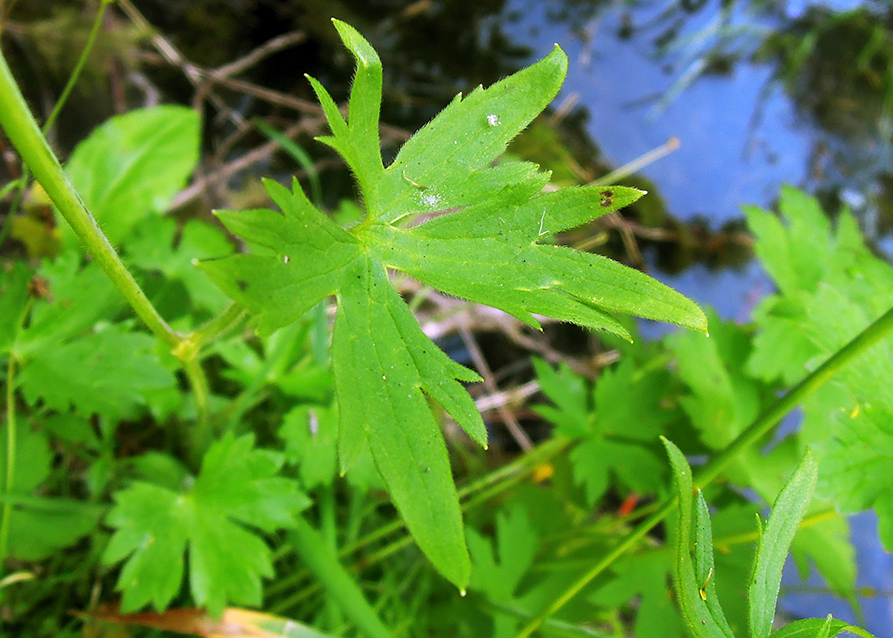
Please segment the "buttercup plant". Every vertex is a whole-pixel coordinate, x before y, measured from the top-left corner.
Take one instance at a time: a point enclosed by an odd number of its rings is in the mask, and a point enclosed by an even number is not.
[[[21,261],[0,272],[0,355],[7,357],[7,416],[0,556],[35,562],[59,553],[82,562],[75,545],[88,535],[95,541],[89,579],[102,562],[122,593],[121,608],[93,614],[118,622],[129,611],[181,605],[184,579],[193,603],[230,620],[233,604],[261,605],[263,578],[279,576],[267,589],[266,610],[313,619],[341,636],[345,618],[365,635],[387,637],[410,621],[426,632],[423,605],[449,604],[494,619],[493,636],[526,636],[544,628],[589,630],[594,612],[608,605],[616,619],[636,608],[635,631],[683,634],[669,591],[670,572],[683,619],[695,636],[728,638],[749,628],[751,638],[823,637],[854,628],[834,619],[801,621],[771,634],[781,566],[796,529],[808,524],[822,547],[849,548],[837,535],[845,521],[824,501],[822,512],[806,511],[821,460],[847,479],[815,490],[839,499],[871,473],[886,435],[874,426],[888,410],[880,398],[889,356],[877,355],[869,371],[841,376],[835,392],[861,408],[832,414],[848,437],[823,437],[828,402],[805,403],[810,453],[793,437],[767,453],[758,446],[780,417],[892,329],[891,311],[863,330],[886,306],[888,273],[861,244],[856,226],[844,217],[830,259],[813,247],[828,242],[820,211],[795,192],[784,191],[780,208],[800,221],[785,229],[768,213],[749,211],[761,253],[783,295],[769,301],[758,323],[772,330],[752,340],[751,330],[710,315],[711,339],[683,330],[658,345],[632,340],[619,313],[664,320],[706,332],[707,318],[694,303],[647,276],[604,258],[552,244],[551,236],[637,201],[642,191],[620,186],[544,189],[550,176],[531,163],[498,159],[509,143],[551,102],[563,80],[568,60],[560,49],[499,83],[458,96],[384,166],[378,137],[383,68],[375,50],[352,27],[336,20],[335,27],[358,64],[345,117],[322,85],[310,78],[332,133],[320,139],[341,154],[354,175],[364,214],[355,225],[340,226],[319,208],[319,182],[311,180],[312,203],[295,180],[287,187],[267,179],[264,186],[278,210],[218,211],[217,216],[248,248],[237,255],[221,230],[197,218],[181,223],[162,214],[197,162],[200,121],[193,110],[171,105],[111,118],[73,152],[66,176],[31,118],[4,62],[0,66],[0,124],[74,232],[62,236],[66,251],[35,269]],[[547,442],[457,489],[432,402],[440,405],[479,446],[487,446],[487,429],[464,385],[481,377],[450,359],[424,334],[390,279],[396,270],[450,295],[493,306],[536,328],[542,315],[601,331],[624,358],[592,380],[536,362],[539,388],[555,405],[536,408],[555,428]],[[746,518],[738,543],[760,507],[733,490],[750,487],[767,503],[779,495],[759,540],[746,613],[715,596],[731,580],[724,550],[714,558],[705,498],[698,495],[692,522],[692,491],[719,478],[716,521]],[[855,569],[839,551],[818,567],[836,592],[853,599]],[[417,561],[406,577],[398,550],[411,542],[379,491],[383,484],[415,542],[449,584]],[[676,488],[672,488],[658,435],[670,431],[686,452],[711,457],[693,476],[682,452],[665,440]],[[347,566],[377,565],[381,593],[373,607]],[[849,441],[867,433],[878,438],[854,474]],[[669,544],[640,543],[655,525],[676,512]],[[613,515],[611,498],[629,493],[644,497],[630,514]],[[154,340],[122,313],[121,293],[155,336]],[[821,354],[828,359],[781,399],[776,398]],[[828,282],[857,296],[860,312],[843,312],[853,301],[828,292]],[[326,600],[317,607],[293,603],[321,585]],[[413,605],[400,606],[410,578],[420,578]],[[850,511],[885,496],[865,492],[846,506]],[[136,430],[142,434],[135,457],[121,443]],[[588,598],[576,612],[561,609],[585,588]],[[444,607],[430,614],[468,629]],[[519,485],[555,470],[553,484]],[[797,343],[796,357],[780,355],[777,343]],[[180,368],[192,387],[188,398],[173,374]],[[331,345],[325,305],[335,297]],[[21,571],[0,581],[0,590],[29,576]],[[74,473],[55,467],[59,457],[76,460]],[[55,476],[75,488],[57,497]],[[801,560],[819,557],[799,539]],[[472,512],[481,503],[494,504],[492,516]],[[259,614],[251,626],[284,621]],[[143,443],[164,431],[165,445]],[[161,626],[165,614],[141,620]],[[486,621],[469,634],[487,635]],[[78,243],[94,256],[86,265]],[[575,532],[555,535],[556,524]]]

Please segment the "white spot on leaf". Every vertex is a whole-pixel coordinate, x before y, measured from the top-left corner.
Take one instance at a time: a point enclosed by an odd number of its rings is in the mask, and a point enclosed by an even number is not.
[[[429,209],[436,209],[440,203],[441,199],[439,195],[429,191],[430,192],[424,192],[419,195],[419,203],[423,206]]]

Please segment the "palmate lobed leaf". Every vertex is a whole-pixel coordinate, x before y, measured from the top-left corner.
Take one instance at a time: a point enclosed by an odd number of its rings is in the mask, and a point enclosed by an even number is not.
[[[558,46],[545,59],[486,89],[478,88],[465,98],[458,96],[444,111],[406,143],[391,166],[384,168],[379,147],[378,121],[381,98],[381,63],[372,47],[350,26],[335,20],[335,26],[358,62],[346,122],[324,87],[310,78],[334,134],[321,140],[339,151],[355,174],[366,206],[366,219],[349,230],[342,229],[312,205],[296,182],[291,191],[269,180],[265,186],[283,214],[267,210],[218,213],[227,228],[266,253],[205,262],[201,266],[226,293],[259,315],[259,329],[266,333],[294,321],[322,299],[335,294],[338,305],[333,338],[333,366],[340,417],[339,451],[344,471],[368,444],[393,500],[418,543],[439,571],[461,588],[468,583],[470,569],[456,492],[443,439],[426,397],[437,400],[478,444],[486,445],[486,429],[462,383],[480,380],[477,374],[453,362],[426,337],[388,278],[388,268],[401,270],[445,292],[497,307],[537,327],[533,312],[628,336],[611,312],[627,312],[706,330],[706,318],[695,304],[647,276],[598,256],[538,242],[545,236],[584,223],[636,200],[644,193],[628,188],[585,187],[540,194],[549,177],[527,162],[490,166],[511,139],[551,102],[563,80],[568,60]]]
[[[115,504],[105,521],[116,530],[106,548],[102,561],[109,565],[126,559],[117,586],[123,591],[122,611],[133,611],[151,602],[158,609],[164,609],[180,590],[184,566],[184,551],[189,547],[190,587],[194,600],[207,608],[212,615],[220,615],[227,601],[256,605],[261,603],[261,577],[273,576],[270,548],[249,526],[268,532],[292,526],[296,514],[310,504],[309,499],[296,490],[294,482],[276,475],[283,461],[281,455],[254,447],[253,434],[237,437],[228,434],[211,446],[203,458],[201,470],[190,491],[182,493],[146,481],[137,481],[115,494]]]

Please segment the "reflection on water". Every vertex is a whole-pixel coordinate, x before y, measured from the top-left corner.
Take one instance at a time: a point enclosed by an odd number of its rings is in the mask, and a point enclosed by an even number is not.
[[[532,44],[538,56],[559,40],[573,60],[563,95],[576,93],[591,113],[589,131],[610,160],[619,165],[665,142],[672,135],[682,142],[680,151],[643,171],[653,180],[673,214],[687,220],[702,215],[717,225],[738,216],[741,203],[771,205],[782,183],[791,183],[821,195],[827,203],[845,202],[858,208],[870,236],[877,238],[891,175],[890,115],[893,110],[893,41],[887,33],[891,10],[879,15],[864,8],[842,14],[807,3],[758,2],[732,3],[709,2],[563,3],[561,12],[551,3],[517,0],[511,3],[512,30],[520,40]],[[841,0],[838,9],[857,4]]]

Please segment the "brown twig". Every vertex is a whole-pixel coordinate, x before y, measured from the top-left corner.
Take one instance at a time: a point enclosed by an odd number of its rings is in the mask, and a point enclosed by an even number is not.
[[[306,34],[302,31],[292,31],[275,37],[262,44],[241,58],[220,67],[209,74],[215,77],[231,77],[239,74],[255,65],[265,58],[277,52],[296,45],[306,40]]]
[[[154,46],[169,64],[180,69],[194,87],[199,88],[207,72],[200,67],[187,60],[174,45],[156,31],[148,21],[129,0],[120,0],[116,3],[132,22],[141,29],[152,32],[151,40]],[[228,107],[218,96],[212,94],[208,97],[220,111],[226,113],[230,120],[237,126],[244,125],[246,120],[238,113]]]
[[[484,384],[490,394],[494,395],[499,393],[491,371],[470,330],[462,323],[458,327],[459,333],[481,376]],[[523,451],[529,451],[534,445],[505,403],[497,403],[496,409],[513,438]]]
[[[223,166],[212,173],[196,181],[177,195],[171,205],[170,210],[176,210],[198,198],[204,190],[229,178],[235,174],[265,159],[279,148],[279,142],[271,140]],[[285,137],[290,138],[294,137],[308,127],[308,122],[302,120],[282,132]],[[319,165],[326,164],[322,160]]]

